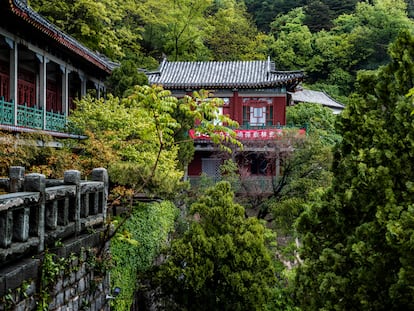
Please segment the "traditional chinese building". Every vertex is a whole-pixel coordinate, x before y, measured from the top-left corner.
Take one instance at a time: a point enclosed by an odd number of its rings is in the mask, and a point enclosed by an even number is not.
[[[263,153],[271,143],[281,136],[286,122],[286,106],[290,99],[289,92],[293,91],[303,79],[304,75],[303,71],[276,71],[274,62],[269,60],[265,61],[194,62],[170,62],[164,59],[157,72],[147,73],[150,84],[162,85],[166,89],[170,90],[175,97],[182,97],[202,89],[210,91],[225,102],[220,111],[239,123],[240,127],[236,132],[238,139],[244,143],[248,150],[243,154],[246,156],[236,159],[242,169],[246,169],[250,175],[274,175],[278,169],[276,164],[268,165]],[[218,176],[218,170],[221,160],[215,156],[216,148],[206,139],[190,132],[196,147],[195,157],[188,167],[188,174],[189,178],[195,178],[202,173],[212,176]]]
[[[335,114],[340,114],[345,107],[344,105],[334,99],[324,92],[305,89],[301,88],[289,93],[290,95],[290,105],[293,105],[301,103],[305,103],[318,104],[328,108]]]
[[[0,23],[0,129],[12,131],[28,132],[41,130],[58,137],[66,137],[71,135],[62,132],[66,123],[66,118],[74,107],[74,99],[90,93],[98,97],[102,95],[105,90],[104,81],[113,68],[113,64],[103,57],[91,51],[71,37],[66,34],[30,8],[24,0],[1,0],[0,5],[1,18]]]

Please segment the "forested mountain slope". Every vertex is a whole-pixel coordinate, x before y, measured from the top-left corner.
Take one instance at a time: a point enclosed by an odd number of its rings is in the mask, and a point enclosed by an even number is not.
[[[308,74],[307,83],[343,99],[352,92],[357,70],[374,69],[388,62],[387,47],[402,29],[414,30],[413,22],[410,17],[414,12],[412,0],[374,0],[368,1],[346,0],[282,0],[266,1],[244,0],[128,0],[124,1],[118,0],[30,0],[30,5],[47,18],[90,48],[106,55],[115,61],[132,60],[138,67],[155,69],[162,58],[166,57],[170,60],[231,60],[266,59],[269,55],[276,63],[278,69],[285,70],[303,69]]]

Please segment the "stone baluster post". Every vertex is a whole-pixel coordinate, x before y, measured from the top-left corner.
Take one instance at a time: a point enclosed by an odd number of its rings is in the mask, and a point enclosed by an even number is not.
[[[69,208],[74,208],[75,210],[75,230],[78,234],[81,230],[81,221],[80,217],[81,205],[81,194],[80,187],[81,175],[79,171],[75,170],[69,170],[64,172],[64,183],[68,185],[75,185],[76,187],[75,202],[75,206]]]
[[[25,176],[24,183],[24,190],[28,192],[39,192],[39,200],[33,218],[30,222],[30,226],[34,226],[33,228],[29,228],[32,233],[33,231],[39,239],[38,251],[41,252],[43,251],[45,247],[44,243],[45,239],[45,205],[46,195],[45,191],[46,181],[45,175],[36,173],[32,173]]]
[[[109,183],[109,179],[107,171],[105,168],[94,168],[92,172],[92,180],[95,181],[100,181],[104,183],[104,188],[102,202],[100,202],[102,205],[102,211],[104,219],[106,219],[107,207],[108,191]]]
[[[89,200],[91,193],[90,193],[86,191],[82,194],[81,195],[81,204],[80,217],[83,218],[87,218],[90,214],[90,205],[89,207],[90,200]]]
[[[25,168],[20,166],[13,166],[9,168],[9,192],[13,193],[22,191],[23,182],[24,180]]]
[[[13,215],[12,210],[8,209],[7,211],[3,212],[0,216],[0,229],[1,227],[0,234],[0,247],[5,248],[10,246],[12,242],[13,230]]]
[[[57,228],[58,220],[58,202],[57,200],[53,200],[53,201],[46,204],[45,214],[46,218],[46,228],[49,229],[54,230]]]

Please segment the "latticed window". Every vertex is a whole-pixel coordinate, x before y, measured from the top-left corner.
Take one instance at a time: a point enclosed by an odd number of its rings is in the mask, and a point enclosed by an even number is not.
[[[260,127],[274,124],[273,123],[273,106],[271,98],[243,98],[243,125],[247,126],[256,127]]]
[[[10,80],[7,67],[7,64],[0,62],[0,97],[4,97],[2,98],[7,101],[9,100],[9,90]]]
[[[47,111],[60,112],[62,112],[61,93],[60,89],[55,81],[49,80],[47,82],[47,86],[46,103]]]
[[[36,104],[36,93],[35,74],[31,72],[25,70],[21,70],[19,73],[18,86],[18,104],[22,105],[26,105],[29,107],[34,107]]]
[[[9,76],[4,74],[0,72],[0,97],[3,97],[7,102],[9,99]]]

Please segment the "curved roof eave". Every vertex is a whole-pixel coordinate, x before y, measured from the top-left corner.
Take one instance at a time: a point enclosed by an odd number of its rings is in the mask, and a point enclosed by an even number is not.
[[[112,72],[112,67],[109,62],[100,57],[95,53],[91,51],[73,38],[60,30],[54,25],[48,21],[25,4],[18,0],[9,0],[10,9],[13,13],[27,22],[53,39],[59,44],[64,46],[68,49],[75,53],[102,70],[108,73]]]
[[[293,83],[296,84],[300,82],[299,80],[295,81],[279,81],[271,83],[267,82],[260,83],[238,84],[227,84],[217,83],[195,84],[187,84],[165,83],[161,83],[165,88],[176,89],[190,89],[211,88],[218,89],[216,88],[229,89],[240,89],[263,88],[268,88],[281,86],[285,85],[289,85]],[[153,83],[156,84],[158,83]]]
[[[289,90],[291,90],[304,79],[304,71],[276,71],[268,68],[274,68],[274,63],[269,61],[210,61],[204,62],[200,61],[192,62],[168,62],[165,58],[157,71],[147,72],[148,79],[151,84],[158,84],[170,89],[206,89],[210,88],[215,89],[225,89],[270,88],[274,87],[285,86]]]

